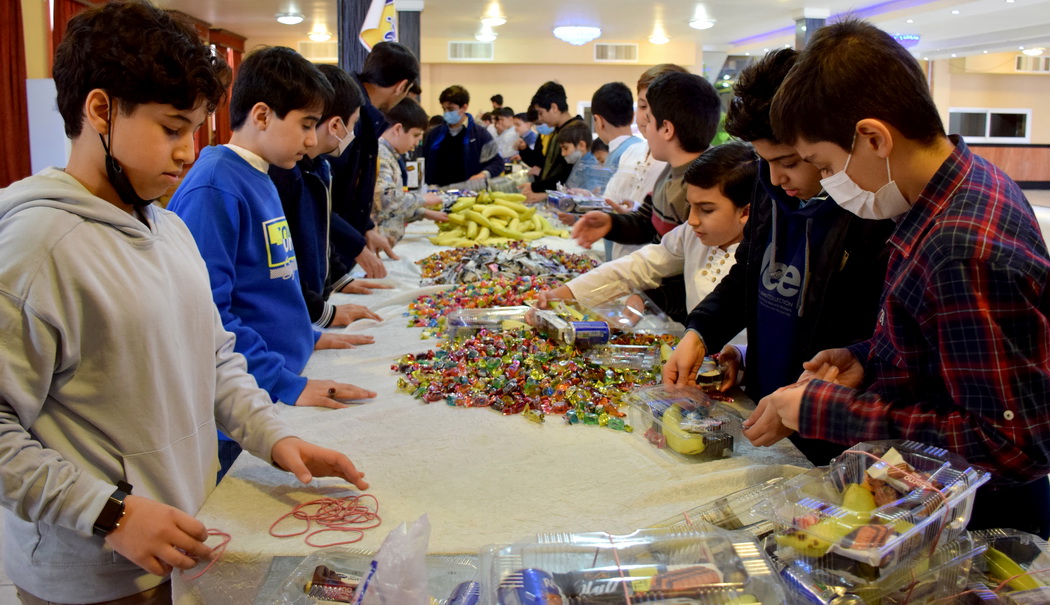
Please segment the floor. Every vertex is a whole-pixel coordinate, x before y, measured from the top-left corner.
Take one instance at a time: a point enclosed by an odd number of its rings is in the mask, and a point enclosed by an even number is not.
[[[1025,194],[1034,207],[1037,217],[1044,228],[1044,234],[1050,241],[1050,190],[1026,190]],[[19,602],[12,582],[0,566],[0,605],[15,605]],[[0,542],[2,542],[2,524],[0,524]]]

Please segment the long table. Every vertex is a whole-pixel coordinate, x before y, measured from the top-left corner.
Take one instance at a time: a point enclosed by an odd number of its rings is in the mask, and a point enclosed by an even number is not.
[[[366,531],[354,548],[377,549],[392,528],[427,514],[431,527],[429,552],[443,554],[477,553],[483,545],[513,542],[541,532],[605,531],[620,534],[651,525],[707,501],[777,476],[792,475],[810,464],[786,440],[771,448],[754,448],[742,438],[732,458],[694,465],[669,459],[638,435],[585,425],[569,425],[556,416],[538,424],[485,409],[451,407],[443,403],[426,404],[398,390],[390,364],[400,356],[436,347],[437,341],[420,339],[421,329],[407,327],[407,305],[418,296],[444,287],[419,288],[420,268],[413,262],[439,250],[425,238],[435,232],[432,223],[413,223],[395,250],[402,260],[386,262],[390,274],[386,281],[396,288],[365,296],[336,294],[334,302],[365,304],[384,318],[384,322],[358,321],[341,331],[374,335],[376,344],[349,350],[315,352],[304,373],[311,378],[343,380],[378,392],[376,399],[341,410],[281,406],[281,414],[305,439],[345,452],[372,483],[368,492],[378,499],[382,526]],[[223,557],[198,580],[175,574],[173,581],[176,603],[253,603],[274,556],[306,555],[316,551],[299,537],[279,539],[268,535],[271,524],[298,504],[324,496],[346,496],[354,493],[344,481],[316,478],[309,486],[244,452],[196,516],[210,528],[222,530],[233,537]],[[572,241],[546,237],[534,244],[583,253]],[[284,532],[297,527],[290,521],[280,527]],[[737,399],[745,410],[751,402]]]

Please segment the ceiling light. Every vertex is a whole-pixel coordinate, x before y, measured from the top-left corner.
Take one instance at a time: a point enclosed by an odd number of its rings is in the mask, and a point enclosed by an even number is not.
[[[929,57],[924,56],[923,59],[925,61],[929,61]]]
[[[732,77],[728,74],[724,74],[722,78],[724,80],[730,80],[731,78]]]
[[[745,56],[749,56],[752,54],[749,52],[745,52],[744,54]]]
[[[701,18],[699,19],[694,19],[689,22],[689,26],[695,29],[702,30],[713,28],[716,22],[712,19]]]
[[[325,42],[331,39],[331,34],[326,31],[316,31],[308,33],[308,37],[309,39],[316,42]]]
[[[1025,46],[1021,45],[1019,47],[1018,45],[1018,49],[1023,51],[1024,49],[1025,51]]]
[[[1043,54],[1044,50],[1043,48],[1029,48],[1022,51],[1024,55],[1031,56],[1039,56]]]
[[[481,18],[481,22],[482,24],[490,27],[494,27],[502,25],[506,23],[506,18],[502,16],[496,15],[486,16]]]
[[[766,53],[770,52],[769,51],[769,48],[763,48],[763,52]]]
[[[961,11],[959,10],[953,10],[952,9],[951,14],[955,15],[959,15]]]
[[[497,35],[493,32],[489,31],[479,31],[475,36],[475,40],[482,42],[492,42],[497,39]]]
[[[276,15],[277,22],[287,25],[296,25],[304,21],[304,16],[299,13],[280,13]]]
[[[579,46],[590,42],[601,36],[601,28],[590,26],[560,26],[553,29],[553,33],[555,37],[570,44]]]
[[[987,54],[990,52],[987,50],[982,50],[983,54]]]
[[[957,54],[956,53],[952,53],[951,56],[952,58],[956,58],[957,56]]]
[[[653,34],[648,38],[650,43],[657,45],[667,44],[670,40],[666,35],[660,34]]]
[[[909,49],[919,44],[921,38],[919,34],[901,33],[894,33],[890,35],[902,46]]]
[[[914,23],[914,19],[907,19],[906,22],[908,24],[912,24]]]

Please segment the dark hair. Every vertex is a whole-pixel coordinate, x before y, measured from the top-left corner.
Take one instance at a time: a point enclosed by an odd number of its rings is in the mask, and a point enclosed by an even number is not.
[[[589,148],[593,137],[589,126],[581,120],[573,120],[562,127],[557,134],[556,143],[559,146],[566,143],[576,145],[580,142],[585,142]]]
[[[234,82],[230,107],[231,128],[236,131],[245,124],[252,107],[261,102],[271,108],[279,119],[283,119],[290,111],[317,108],[319,113],[324,113],[333,94],[333,87],[319,69],[295,51],[287,47],[274,46],[261,48],[248,54],[241,64]]]
[[[718,95],[712,85],[699,75],[670,71],[656,78],[650,85],[646,95],[652,115],[657,126],[667,121],[674,125],[676,139],[682,150],[692,153],[702,152],[708,148],[717,131],[721,114],[721,103]]]
[[[530,105],[526,113],[526,120],[531,123],[536,123],[538,120],[538,113],[536,109],[535,105]]]
[[[513,116],[513,117],[517,119],[519,119],[525,122],[531,122],[530,118],[528,113],[518,113]]]
[[[421,95],[422,91],[421,87],[417,82],[413,82],[409,88],[408,93],[414,95]]]
[[[765,139],[779,144],[770,122],[770,105],[778,89],[797,59],[798,51],[786,48],[771,51],[761,59],[743,70],[733,88],[734,96],[730,102],[725,121],[725,131],[738,139],[750,142]]]
[[[494,102],[502,106],[504,101],[503,96],[500,94],[496,94],[489,98],[491,102]]]
[[[607,144],[600,138],[595,137],[591,143],[590,150],[592,154],[600,151],[604,151],[608,152],[609,148]]]
[[[493,121],[494,117],[493,113],[491,112],[486,112],[481,115],[480,120],[483,122],[487,121],[491,123]]]
[[[140,104],[152,103],[169,104],[180,110],[191,110],[203,101],[212,112],[225,94],[231,80],[231,71],[223,59],[212,54],[209,47],[202,44],[193,26],[146,2],[103,3],[74,17],[69,22],[65,36],[55,53],[53,75],[57,91],[57,104],[64,121],[65,134],[72,139],[80,135],[83,124],[83,107],[90,90],[101,89],[117,100],[117,108],[127,116]]]
[[[668,64],[660,64],[652,67],[642,74],[637,83],[636,91],[640,92],[647,89],[655,79],[664,74],[669,72],[690,73],[685,68],[675,64]]]
[[[469,104],[470,98],[469,92],[463,87],[458,85],[452,85],[442,91],[439,97],[439,103],[449,103],[461,107]]]
[[[552,104],[556,105],[560,111],[565,112],[568,110],[567,97],[565,89],[561,84],[552,81],[548,81],[539,87],[531,101],[530,106],[541,108],[548,110]]]
[[[759,159],[753,148],[747,143],[732,141],[713,147],[703,153],[689,165],[683,178],[687,184],[706,189],[711,189],[717,186],[722,193],[738,207],[745,207],[750,203],[755,193],[758,174]]]
[[[359,75],[360,80],[384,88],[394,86],[400,82],[406,80],[411,84],[416,84],[420,74],[420,66],[418,58],[405,46],[397,42],[384,41],[374,45],[370,53],[366,56],[362,70]]]
[[[494,112],[494,115],[501,117],[507,117],[512,118],[516,116],[512,108],[506,107],[501,107]]]
[[[440,115],[435,115],[430,117],[427,123],[427,130],[437,127],[444,124],[444,118]]]
[[[356,81],[344,70],[334,65],[322,64],[317,66],[332,87],[334,93],[331,97],[321,120],[323,122],[335,117],[341,118],[346,124],[354,112],[363,106],[365,102],[364,93]]]
[[[621,127],[630,126],[634,117],[633,95],[629,87],[620,81],[602,85],[592,96],[591,103],[591,110],[593,115],[598,115],[615,127]]]
[[[882,120],[899,130],[905,138],[927,144],[944,135],[944,127],[929,90],[929,85],[920,66],[907,50],[888,34],[864,21],[848,19],[819,29],[799,56],[795,65],[773,99],[770,116],[776,138],[791,146],[801,137],[813,142],[830,142],[849,150],[857,122],[867,118]]]
[[[406,98],[385,113],[386,120],[390,126],[397,124],[402,124],[404,130],[407,131],[413,128],[426,129],[428,122],[428,117],[425,110],[414,100],[410,98]]]

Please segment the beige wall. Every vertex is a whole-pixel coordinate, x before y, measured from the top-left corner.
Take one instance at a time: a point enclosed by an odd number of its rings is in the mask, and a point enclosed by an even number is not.
[[[31,79],[49,78],[51,74],[47,65],[48,47],[47,34],[50,27],[50,21],[47,0],[21,0],[24,39],[25,41],[27,77]]]

